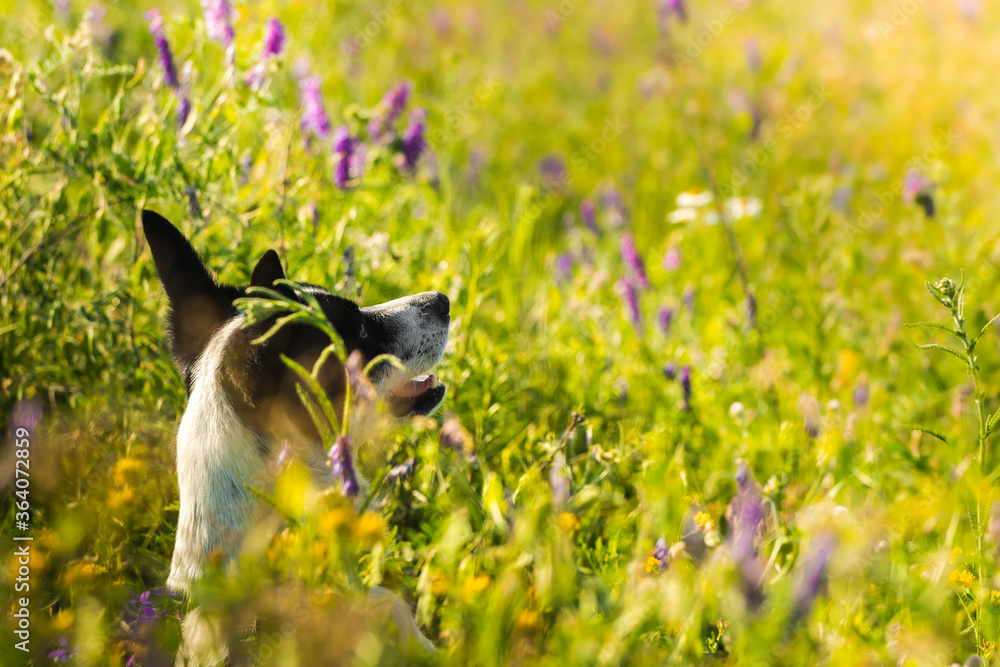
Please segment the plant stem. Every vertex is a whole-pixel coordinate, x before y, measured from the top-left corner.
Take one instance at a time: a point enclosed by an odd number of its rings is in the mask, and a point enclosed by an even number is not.
[[[975,355],[964,326],[964,318],[961,313],[961,308],[952,307],[952,314],[956,327],[957,335],[964,347],[969,371],[973,378],[974,394],[978,416],[978,456],[980,480],[987,474],[986,449],[987,432],[983,393],[982,393]],[[984,529],[983,506],[978,490],[976,490],[976,528],[975,532],[977,547],[976,567],[979,586],[979,594],[974,602],[976,607],[976,617],[972,624],[976,640],[976,653],[981,652],[981,645],[979,628],[983,610],[984,585],[983,578],[983,546]]]

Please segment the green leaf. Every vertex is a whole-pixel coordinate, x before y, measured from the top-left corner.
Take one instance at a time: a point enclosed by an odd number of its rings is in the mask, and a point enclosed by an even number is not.
[[[948,442],[947,437],[939,431],[924,426],[908,424],[905,424],[901,427],[910,430],[914,430],[931,436],[947,444]]]
[[[958,350],[947,346],[932,343],[930,344],[921,345],[919,349],[936,349],[944,351],[954,356],[959,359],[969,368],[969,359]]]
[[[953,306],[952,300],[944,295],[934,284],[929,281],[925,281],[925,284],[929,292],[944,306],[950,310]]]
[[[907,328],[932,328],[944,331],[952,335],[958,336],[959,332],[956,330],[935,322],[918,322],[916,323],[910,323],[903,325]]]
[[[322,388],[317,380],[302,366],[282,353],[281,359],[300,379],[312,394],[328,424],[332,427],[334,433],[339,433],[338,422],[335,411],[326,392]],[[309,403],[305,403],[322,435],[323,420],[317,418],[318,412],[314,415]],[[304,392],[299,392],[299,396],[309,398]]]
[[[405,372],[406,368],[399,358],[394,355],[388,354],[381,354],[372,359],[365,367],[363,371],[364,375],[367,377],[373,367],[383,362],[387,362],[396,368]]]
[[[1000,317],[1000,312],[994,316],[984,325],[976,336],[972,340],[969,345],[969,351],[971,352],[975,347],[981,338],[985,335],[987,331]]]
[[[244,487],[253,495],[267,504],[286,520],[292,527],[298,527],[301,522],[295,517],[286,516],[281,511],[275,498],[266,492],[248,484],[244,484]]]
[[[988,417],[986,423],[986,434],[989,435],[993,433],[997,428],[1000,424],[1000,407],[998,410]]]

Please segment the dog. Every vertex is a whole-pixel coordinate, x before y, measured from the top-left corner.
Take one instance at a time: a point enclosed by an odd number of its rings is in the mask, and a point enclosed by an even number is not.
[[[316,487],[326,488],[336,484],[318,430],[296,390],[300,380],[281,359],[282,354],[310,370],[330,341],[317,327],[290,323],[261,345],[252,342],[271,327],[275,318],[247,327],[233,300],[247,296],[247,289],[216,282],[185,235],[166,219],[151,210],[142,211],[142,228],[169,303],[167,326],[171,354],[185,382],[189,398],[177,432],[176,449],[180,503],[176,539],[167,586],[189,597],[193,584],[205,573],[211,560],[238,558],[250,533],[274,513],[272,509],[249,489],[272,491],[277,473],[276,458],[286,445],[307,468]],[[297,283],[315,298],[342,339],[348,355],[359,352],[365,364],[382,353],[396,356],[406,371],[386,362],[373,367],[369,378],[394,417],[431,414],[441,406],[448,390],[431,371],[442,358],[448,338],[450,302],[443,293],[425,292],[366,308],[316,285]],[[213,664],[225,659],[224,642],[195,609],[184,621],[180,664]],[[317,379],[336,411],[342,417],[347,381],[343,363],[332,354],[320,370]],[[270,288],[297,299],[290,288],[274,283],[286,276],[276,251],[268,249],[253,268],[249,285]],[[371,598],[394,601],[393,616],[401,634],[430,648],[405,603],[382,589],[372,589]],[[351,433],[362,426],[351,420]],[[363,492],[367,486],[359,475]]]

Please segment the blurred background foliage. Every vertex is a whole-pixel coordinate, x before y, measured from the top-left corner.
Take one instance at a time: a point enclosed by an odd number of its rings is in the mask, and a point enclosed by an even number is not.
[[[970,331],[998,312],[996,77],[1000,54],[996,8],[974,0],[814,3],[749,0],[690,2],[237,2],[232,52],[208,36],[202,7],[190,1],[159,4],[180,78],[179,90],[169,89],[143,5],[0,2],[0,225],[0,419],[7,433],[15,409],[42,409],[32,448],[34,662],[166,664],[178,641],[177,602],[163,591],[178,507],[171,440],[187,396],[165,346],[165,302],[138,225],[140,209],[153,208],[179,224],[221,280],[242,284],[265,249],[277,248],[291,278],[332,286],[371,304],[424,290],[441,290],[454,304],[449,350],[439,370],[457,425],[442,435],[443,415],[414,421],[358,453],[375,489],[369,513],[356,514],[330,496],[239,570],[208,582],[226,618],[254,609],[268,620],[245,649],[264,664],[381,663],[403,658],[364,612],[362,587],[379,583],[403,595],[440,651],[426,661],[454,664],[950,664],[976,652],[992,664],[1000,621],[989,465],[976,466],[975,389],[959,362],[917,349],[938,337],[902,324],[944,317],[923,284],[964,270]],[[427,149],[414,170],[402,169],[394,146],[370,146],[363,172],[346,188],[337,187],[331,142],[304,129],[301,79],[318,76],[324,112],[359,138],[393,85],[413,83],[399,133],[425,109]],[[270,16],[283,22],[288,39],[258,92],[245,85]],[[996,410],[998,338],[991,330],[978,350],[982,400]],[[750,554],[740,541],[741,507],[750,500],[766,514],[753,527]],[[4,440],[4,482],[13,493],[13,446]],[[4,665],[24,659],[7,641],[0,649]],[[5,525],[13,525],[15,495],[4,500]],[[6,598],[14,595],[11,569],[0,580]],[[281,479],[298,490],[294,465]]]

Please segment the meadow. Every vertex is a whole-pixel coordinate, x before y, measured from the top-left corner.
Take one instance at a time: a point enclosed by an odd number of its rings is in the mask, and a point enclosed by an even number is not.
[[[164,589],[178,518],[173,436],[188,396],[166,346],[166,302],[139,224],[142,208],[156,209],[179,225],[222,281],[246,285],[257,258],[274,247],[291,278],[327,286],[369,305],[429,289],[448,294],[453,308],[448,350],[436,372],[450,390],[442,412],[402,423],[353,452],[373,491],[360,511],[337,491],[307,502],[302,467],[287,461],[271,498],[288,525],[233,569],[220,564],[199,590],[208,612],[236,627],[252,610],[258,630],[234,640],[233,664],[654,665],[992,665],[1000,636],[1000,399],[1000,255],[996,6],[972,0],[785,2],[778,0],[515,0],[508,2],[235,2],[165,0],[159,4],[5,1],[0,2],[0,405],[3,499],[0,664],[171,665],[187,603]],[[437,651],[429,656],[397,647],[366,604],[366,590],[379,584],[403,596]],[[30,644],[18,636],[23,596],[30,595]],[[25,583],[15,535],[33,537]]]

